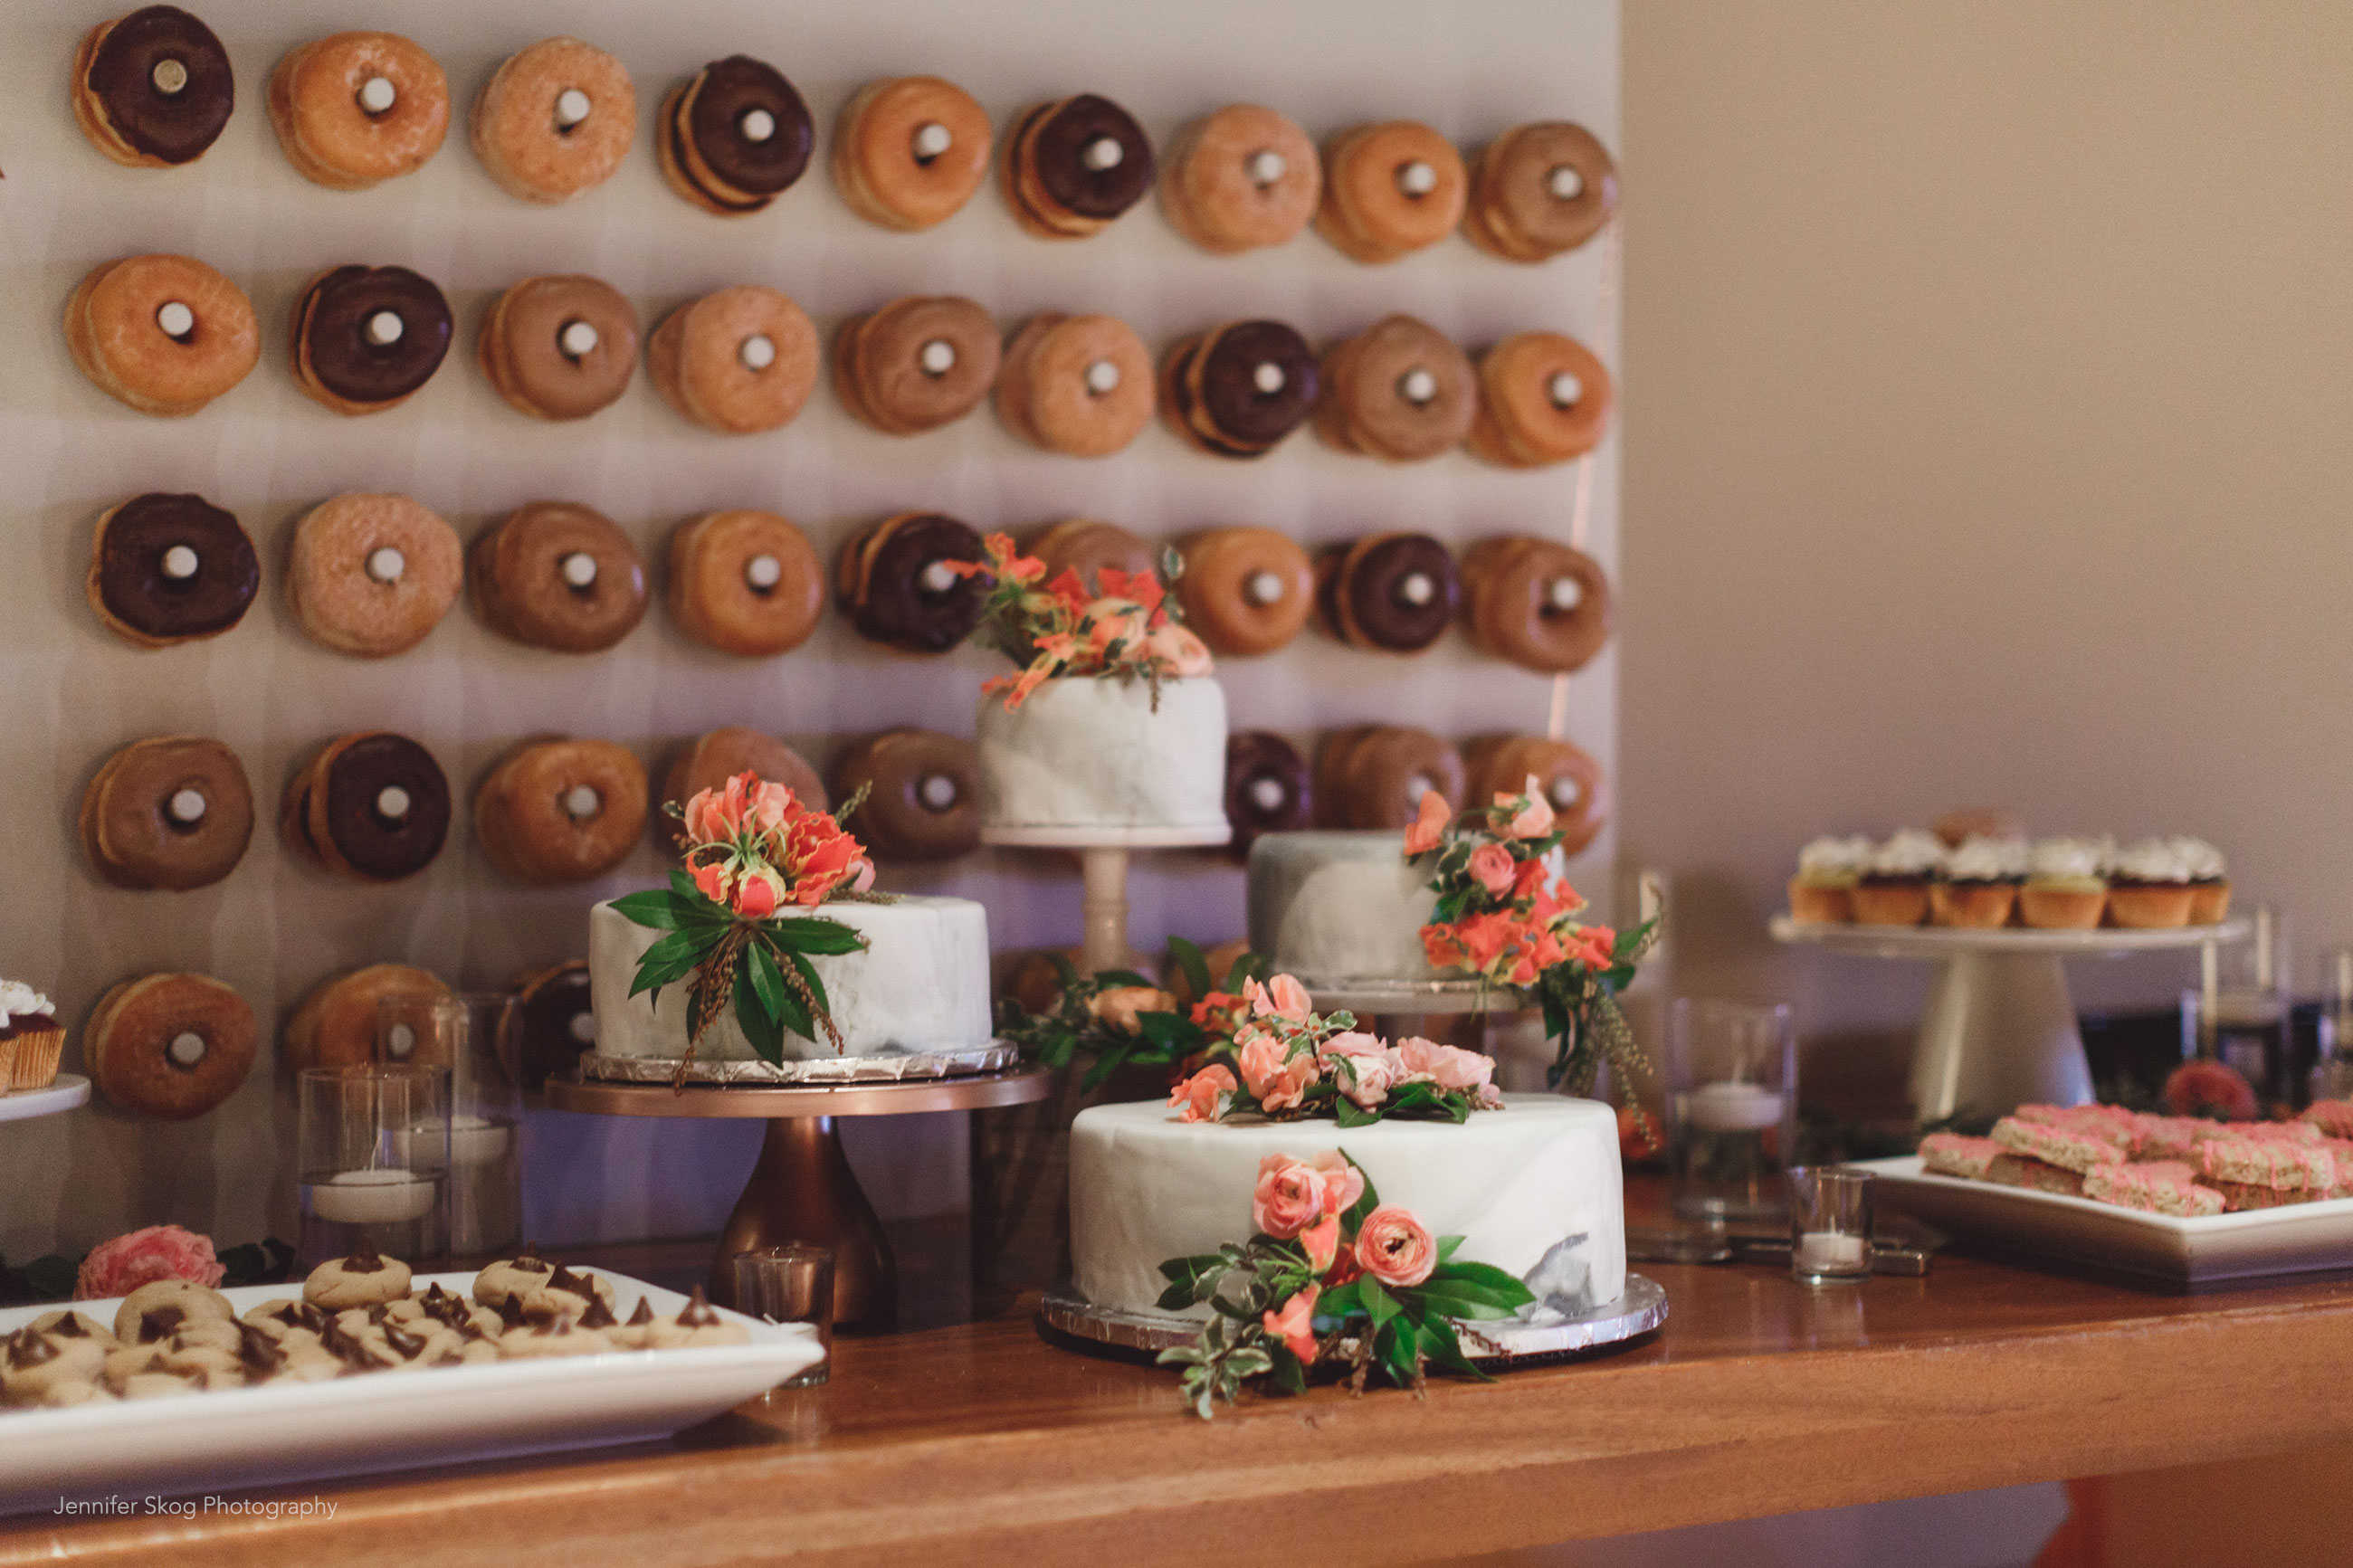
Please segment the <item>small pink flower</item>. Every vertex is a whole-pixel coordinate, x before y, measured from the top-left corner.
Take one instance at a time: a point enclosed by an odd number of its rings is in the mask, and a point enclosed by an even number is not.
[[[1383,1103],[1395,1075],[1389,1054],[1376,1037],[1360,1031],[1350,1031],[1334,1037],[1318,1047],[1325,1068],[1344,1095],[1362,1109],[1371,1110]]]
[[[1437,1245],[1428,1230],[1410,1211],[1395,1205],[1381,1205],[1366,1217],[1359,1230],[1356,1249],[1358,1261],[1366,1271],[1386,1285],[1409,1287],[1423,1282],[1434,1269],[1437,1258]]]
[[[1400,1041],[1397,1049],[1401,1072],[1436,1083],[1442,1089],[1472,1092],[1491,1082],[1495,1064],[1491,1057],[1416,1037]]]
[[[1304,1366],[1313,1363],[1316,1356],[1317,1345],[1311,1324],[1320,1289],[1311,1285],[1289,1298],[1279,1310],[1262,1312],[1262,1326],[1269,1335],[1281,1341],[1288,1351]]]
[[[1552,831],[1556,819],[1553,808],[1544,795],[1538,780],[1533,774],[1527,779],[1526,793],[1508,826],[1509,836],[1516,838],[1530,839],[1541,837]],[[1498,805],[1513,805],[1511,797],[1498,795]]]
[[[1445,797],[1436,789],[1425,790],[1418,804],[1416,822],[1407,830],[1403,853],[1409,858],[1438,847],[1451,814]]]
[[[876,875],[871,860],[861,858],[854,864],[849,879],[849,886],[851,891],[863,892],[871,889]]]
[[[141,1286],[162,1279],[185,1279],[208,1288],[218,1286],[227,1270],[216,1258],[211,1239],[176,1226],[165,1225],[140,1229],[111,1239],[93,1248],[79,1266],[75,1290],[76,1300],[95,1300],[127,1295]]]
[[[788,786],[771,781],[756,781],[747,794],[747,816],[752,825],[762,834],[781,835],[798,807]]]
[[[1275,1016],[1296,1021],[1305,1021],[1310,1015],[1312,1000],[1303,984],[1291,974],[1274,974],[1263,985],[1254,980],[1245,980],[1244,994],[1255,1016]]]
[[[1486,842],[1473,850],[1468,864],[1469,874],[1491,895],[1502,896],[1512,889],[1514,881],[1516,864],[1510,853],[1499,844]]]
[[[1325,1212],[1335,1215],[1343,1214],[1362,1197],[1366,1184],[1365,1175],[1337,1149],[1322,1152],[1307,1162],[1322,1175],[1326,1187]]]
[[[1271,1153],[1262,1157],[1252,1196],[1252,1220],[1257,1230],[1281,1240],[1295,1237],[1325,1215],[1327,1190],[1324,1173],[1313,1164],[1282,1153]]]
[[[1178,1120],[1184,1122],[1214,1122],[1219,1119],[1226,1101],[1240,1088],[1232,1072],[1222,1064],[1212,1064],[1175,1087],[1168,1104],[1179,1111]]]
[[[1200,637],[1185,626],[1172,621],[1164,624],[1150,633],[1146,640],[1146,651],[1165,663],[1171,674],[1180,678],[1205,676],[1212,672],[1214,661],[1209,649]]]
[[[1246,1030],[1236,1037],[1240,1047],[1237,1061],[1241,1080],[1252,1095],[1263,1100],[1274,1090],[1282,1075],[1287,1048],[1282,1041],[1261,1030]]]

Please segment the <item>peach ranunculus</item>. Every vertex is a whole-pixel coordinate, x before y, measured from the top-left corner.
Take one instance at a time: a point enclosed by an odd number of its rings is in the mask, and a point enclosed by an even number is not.
[[[1327,1214],[1343,1214],[1362,1197],[1366,1185],[1366,1177],[1340,1150],[1324,1151],[1312,1157],[1308,1163],[1317,1170],[1325,1183]]]
[[[1404,1039],[1395,1047],[1400,1077],[1425,1079],[1448,1090],[1473,1092],[1491,1083],[1495,1063],[1489,1056],[1416,1037]]]
[[[1152,986],[1111,986],[1097,994],[1089,1005],[1090,1016],[1112,1030],[1131,1035],[1140,1032],[1139,1015],[1148,1012],[1173,1012],[1176,1002],[1171,994]]]
[[[1533,774],[1526,781],[1525,804],[1521,805],[1508,825],[1509,835],[1514,838],[1530,839],[1541,837],[1552,831],[1556,822],[1554,810],[1543,794],[1540,783]],[[1511,797],[1498,796],[1499,804],[1511,804]]]
[[[1468,862],[1468,872],[1490,895],[1502,896],[1512,889],[1514,882],[1516,864],[1510,853],[1501,844],[1486,843],[1474,849]]]
[[[1262,1158],[1253,1192],[1251,1214],[1255,1229],[1281,1240],[1293,1238],[1325,1216],[1329,1191],[1324,1173],[1313,1164],[1283,1153],[1270,1153]]]
[[[1206,643],[1187,626],[1171,620],[1150,633],[1145,644],[1146,651],[1167,666],[1167,673],[1181,678],[1206,676],[1213,671],[1214,659]]]
[[[1294,1053],[1288,1043],[1265,1031],[1247,1029],[1236,1037],[1240,1046],[1237,1059],[1242,1082],[1268,1113],[1281,1110],[1301,1103],[1305,1089],[1318,1080],[1318,1069],[1314,1050],[1303,1048]]]
[[[1451,815],[1448,803],[1440,792],[1433,788],[1425,791],[1417,805],[1417,819],[1407,830],[1403,851],[1409,858],[1420,855],[1437,847]]]
[[[1366,1271],[1387,1286],[1410,1287],[1425,1281],[1437,1264],[1437,1245],[1430,1232],[1410,1211],[1396,1205],[1381,1205],[1366,1217],[1359,1230],[1356,1247],[1356,1258]]]
[[[142,1285],[164,1279],[185,1279],[208,1288],[217,1287],[226,1273],[208,1237],[169,1224],[139,1229],[100,1244],[80,1262],[73,1298],[78,1300],[95,1300],[127,1295]]]
[[[1333,1037],[1318,1047],[1324,1068],[1345,1096],[1361,1109],[1373,1110],[1384,1101],[1396,1073],[1388,1051],[1375,1036],[1360,1031],[1349,1031]]]
[[[1312,1325],[1314,1310],[1319,1295],[1319,1287],[1310,1285],[1289,1298],[1279,1310],[1262,1312],[1262,1325],[1267,1334],[1281,1341],[1284,1346],[1304,1367],[1316,1359],[1317,1346]]]
[[[1168,1104],[1179,1111],[1177,1120],[1184,1122],[1213,1122],[1219,1120],[1226,1102],[1240,1088],[1233,1072],[1222,1064],[1211,1064],[1173,1088]]]

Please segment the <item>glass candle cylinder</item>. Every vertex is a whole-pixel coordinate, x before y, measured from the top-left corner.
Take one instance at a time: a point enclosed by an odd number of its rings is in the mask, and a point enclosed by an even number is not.
[[[449,1084],[448,1178],[442,1191],[448,1250],[456,1258],[485,1258],[511,1253],[522,1239],[522,1143],[519,1006],[508,994],[386,995],[377,1004],[376,1052],[379,1061],[447,1070]]]
[[[1866,1279],[1872,1271],[1871,1247],[1872,1211],[1872,1176],[1866,1172],[1841,1169],[1795,1167],[1788,1172],[1792,1278],[1802,1283],[1844,1282]]]
[[[370,1250],[416,1264],[440,1258],[446,1250],[441,1205],[448,1162],[448,1080],[447,1073],[426,1066],[379,1064],[305,1068],[297,1074],[299,1248],[304,1266]]]
[[[797,1387],[823,1384],[829,1376],[832,1331],[834,1258],[831,1249],[819,1245],[794,1242],[762,1247],[732,1258],[737,1310],[773,1323],[805,1322],[814,1326],[826,1358],[779,1386]]]
[[[1715,999],[1677,998],[1671,1011],[1663,1071],[1676,1211],[1684,1217],[1714,1221],[1778,1217],[1783,1211],[1782,1166],[1796,1127],[1795,1036],[1791,1009],[1785,1005],[1756,1005]]]

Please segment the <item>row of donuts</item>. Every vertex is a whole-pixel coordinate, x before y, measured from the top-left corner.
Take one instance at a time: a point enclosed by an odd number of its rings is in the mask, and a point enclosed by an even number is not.
[[[1581,246],[1607,225],[1618,203],[1618,174],[1609,154],[1588,130],[1563,121],[1514,126],[1466,160],[1447,137],[1409,119],[1353,126],[1317,146],[1296,122],[1268,108],[1233,103],[1184,124],[1159,158],[1141,124],[1115,101],[1089,91],[1029,106],[1011,121],[1001,162],[1001,190],[1018,223],[1039,238],[1082,238],[1100,232],[1156,188],[1173,228],[1200,248],[1224,255],[1289,242],[1309,225],[1356,261],[1388,262],[1461,231],[1479,248],[1509,261],[1537,262]],[[332,189],[359,190],[417,170],[440,150],[452,115],[448,77],[428,51],[396,33],[354,30],[311,40],[282,56],[267,82],[268,115],[288,161],[304,177]],[[470,113],[470,140],[487,174],[508,193],[531,203],[559,204],[600,185],[617,171],[636,136],[637,91],[628,68],[611,55],[575,38],[556,36],[507,58],[482,86]],[[174,6],[151,5],[90,29],[79,46],[70,87],[76,121],[107,157],[132,167],[171,167],[198,160],[224,130],[235,108],[235,77],[221,41],[200,19]],[[846,101],[836,128],[829,166],[842,200],[869,222],[901,232],[929,229],[960,211],[987,176],[994,139],[988,112],[965,90],[936,76],[871,80]],[[656,157],[666,183],[694,206],[721,216],[758,213],[803,177],[815,153],[816,126],[803,96],[774,65],[737,54],[708,64],[665,94],[655,120]]]
[[[1287,534],[1257,527],[1218,527],[1178,541],[1176,595],[1189,623],[1214,652],[1235,658],[1271,654],[1290,643],[1311,620],[1351,647],[1405,655],[1427,650],[1460,618],[1481,650],[1540,673],[1569,673],[1588,664],[1610,636],[1614,596],[1599,563],[1572,546],[1529,533],[1487,537],[1458,561],[1445,543],[1425,533],[1380,530],[1310,552]],[[571,501],[533,501],[503,516],[465,547],[449,522],[405,494],[343,493],[310,509],[290,530],[284,587],[296,626],[320,645],[365,658],[389,657],[416,647],[440,623],[465,585],[483,624],[510,639],[558,652],[588,653],[613,647],[640,623],[649,597],[647,564],[629,535],[599,511]],[[140,647],[155,648],[221,635],[238,626],[260,590],[259,553],[236,516],[196,495],[150,492],[103,512],[95,527],[86,596],[102,626]],[[729,509],[689,519],[670,533],[665,600],[678,628],[701,645],[740,657],[774,657],[800,647],[816,630],[828,583],[814,545],[788,518],[756,509]],[[981,536],[968,523],[934,512],[902,512],[867,523],[839,549],[831,580],[838,606],[859,635],[905,653],[942,653],[961,645],[979,623],[987,585],[951,568],[985,558]],[[1025,547],[1054,574],[1073,570],[1091,592],[1106,565],[1133,574],[1162,569],[1163,549],[1110,522],[1072,518],[1029,531]]]
[[[807,312],[775,288],[739,284],[674,309],[644,342],[649,378],[673,411],[706,430],[744,436],[783,428],[803,411],[826,358],[842,406],[868,427],[903,437],[947,426],[991,397],[1004,426],[1033,447],[1067,455],[1103,458],[1126,448],[1158,410],[1174,433],[1199,451],[1239,459],[1263,456],[1307,423],[1334,448],[1397,462],[1426,460],[1460,447],[1500,467],[1535,468],[1583,456],[1603,438],[1614,398],[1610,375],[1592,352],[1565,333],[1524,330],[1486,347],[1476,361],[1426,321],[1394,312],[1317,352],[1294,327],[1270,319],[1227,321],[1169,343],[1157,369],[1134,330],[1108,314],[1041,311],[1004,340],[987,309],[962,296],[906,296],[842,322],[826,356]],[[152,253],[101,264],[84,277],[66,306],[65,333],[76,363],[100,389],[140,412],[170,418],[195,414],[241,382],[259,361],[260,330],[248,299],[232,280],[193,258]],[[444,363],[455,318],[438,286],[406,268],[350,264],[313,276],[294,306],[290,366],[299,388],[325,407],[351,417],[396,407],[424,387]],[[578,274],[526,278],[498,295],[479,327],[476,359],[493,387],[518,412],[554,422],[588,417],[619,400],[636,372],[641,327],[631,301],[603,280]]]

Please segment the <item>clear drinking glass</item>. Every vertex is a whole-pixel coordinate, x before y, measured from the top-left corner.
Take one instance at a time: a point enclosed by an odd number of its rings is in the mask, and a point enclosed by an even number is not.
[[[815,1244],[794,1242],[763,1247],[734,1255],[729,1261],[734,1277],[734,1309],[753,1317],[777,1323],[804,1322],[814,1325],[825,1358],[778,1386],[797,1387],[823,1384],[829,1378],[832,1333],[834,1256],[830,1248]]]
[[[1672,1003],[1663,1070],[1676,1213],[1687,1218],[1713,1221],[1778,1218],[1784,1211],[1783,1161],[1795,1138],[1797,1080],[1793,1016],[1788,1005],[1756,1005],[1718,999],[1684,997]]]
[[[1839,1168],[1792,1167],[1788,1173],[1791,1239],[1791,1274],[1798,1282],[1810,1284],[1862,1280],[1871,1275],[1872,1178],[1870,1173]]]
[[[374,1064],[304,1068],[297,1074],[299,1247],[304,1266],[369,1250],[415,1264],[439,1258],[446,1253],[442,1195],[448,1166],[448,1075],[421,1064]]]
[[[385,995],[378,1004],[375,1052],[380,1062],[447,1070],[449,1083],[448,1178],[444,1190],[445,1226],[448,1252],[459,1258],[511,1253],[522,1238],[519,1006],[507,994]]]

